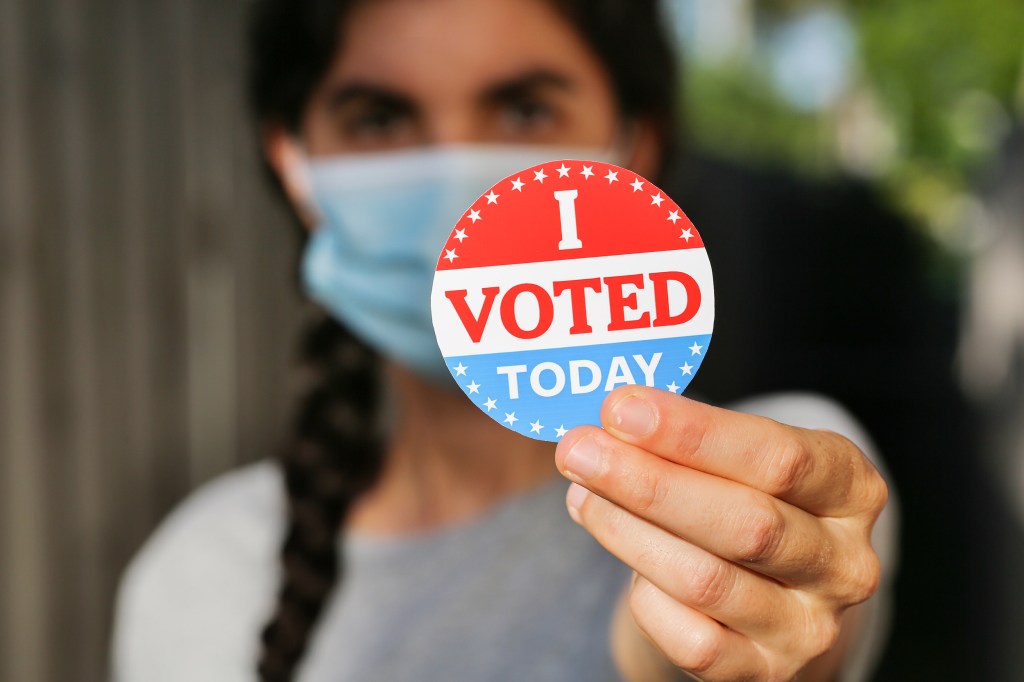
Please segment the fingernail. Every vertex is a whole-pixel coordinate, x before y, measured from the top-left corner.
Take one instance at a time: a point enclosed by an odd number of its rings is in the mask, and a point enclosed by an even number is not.
[[[620,432],[636,436],[643,436],[649,434],[654,428],[656,424],[656,416],[653,409],[646,401],[634,396],[628,396],[618,401],[613,407],[612,412],[613,427]]]
[[[588,494],[588,490],[576,483],[571,483],[567,495],[567,502],[570,512],[577,521],[579,520],[578,513],[581,506]]]
[[[601,455],[600,448],[591,437],[586,437],[575,443],[567,454],[564,461],[564,466],[567,471],[582,479],[588,479],[597,475],[601,467]]]

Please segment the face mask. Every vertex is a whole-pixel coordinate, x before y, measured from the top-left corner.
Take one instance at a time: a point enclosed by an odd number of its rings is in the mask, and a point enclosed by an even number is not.
[[[560,159],[609,160],[612,155],[604,150],[509,146],[475,146],[432,147],[408,151],[320,158],[303,161],[300,181],[320,222],[309,240],[302,265],[304,283],[308,293],[362,339],[382,353],[436,383],[448,382],[450,376],[435,340],[430,311],[430,295],[435,268],[443,246],[462,213],[491,186],[511,174],[534,165]]]

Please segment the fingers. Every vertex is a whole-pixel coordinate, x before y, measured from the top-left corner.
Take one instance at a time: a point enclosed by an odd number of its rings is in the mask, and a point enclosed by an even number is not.
[[[608,550],[674,600],[693,608],[736,631],[757,640],[773,642],[792,635],[783,624],[804,621],[803,604],[789,589],[689,543],[574,484],[568,495],[569,513]]]
[[[832,601],[780,585],[773,581],[699,549],[574,483],[566,496],[570,514],[607,549],[636,571],[628,600],[634,621],[672,664],[708,682],[716,680],[790,680],[806,663],[832,648],[839,637],[842,608]]]
[[[596,428],[575,429],[556,448],[556,464],[567,477],[580,483],[612,503],[676,536],[729,561],[738,563],[790,585],[799,585],[821,581],[823,567],[832,566],[839,550],[831,528],[809,514],[769,495],[736,482],[677,465],[623,442]]]
[[[678,602],[641,576],[637,575],[629,595],[629,604],[635,623],[673,665],[707,682],[722,680],[764,680],[770,677],[767,664],[759,649],[750,639],[725,627],[706,615]]]
[[[849,516],[861,514],[874,518],[884,505],[888,493],[880,475],[854,444],[837,434],[790,427],[768,419],[713,407],[666,392],[641,386],[629,386],[614,390],[603,404],[601,416],[605,429],[617,438],[672,462],[747,485],[820,516]]]
[[[629,601],[634,621],[674,664],[704,680],[791,679],[802,666],[834,645],[844,609],[869,597],[878,584],[879,560],[870,545],[870,529],[885,503],[887,491],[877,471],[851,442],[834,433],[793,428],[767,419],[722,410],[649,388],[632,386],[613,391],[602,407],[604,430],[582,426],[564,437],[556,449],[556,463],[564,475],[574,481],[567,499],[571,515],[611,552],[638,571]]]

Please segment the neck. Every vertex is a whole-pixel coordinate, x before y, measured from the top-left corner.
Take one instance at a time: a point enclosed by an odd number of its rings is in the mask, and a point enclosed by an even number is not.
[[[528,439],[503,428],[481,412],[458,391],[429,384],[401,367],[389,366],[387,376],[396,418],[382,473],[376,485],[362,497],[353,509],[348,521],[348,529],[376,534],[400,534],[426,531],[477,517],[503,498],[532,488],[556,476],[553,444]]]

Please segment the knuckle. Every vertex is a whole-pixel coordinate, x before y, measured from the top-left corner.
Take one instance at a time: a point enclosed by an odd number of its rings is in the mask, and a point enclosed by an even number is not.
[[[669,551],[664,545],[655,540],[645,540],[637,556],[637,567],[643,567],[646,573],[651,574],[651,572],[658,571],[671,564],[671,559]]]
[[[659,629],[657,634],[646,630],[671,663],[678,668],[698,674],[705,673],[710,670],[721,660],[724,645],[719,632],[713,629],[692,624],[665,629]],[[647,619],[657,588],[640,574],[634,573],[627,599],[628,606],[637,623],[641,623]]]
[[[712,608],[722,603],[732,587],[732,574],[728,569],[725,562],[713,557],[708,557],[695,565],[689,573],[689,578],[685,593],[687,600],[693,605],[699,608]]]
[[[742,562],[750,564],[762,564],[773,558],[781,542],[785,529],[785,520],[781,512],[775,505],[765,501],[758,501],[750,505],[737,535],[738,539],[737,558]]]
[[[851,503],[851,510],[858,515],[862,514],[876,519],[889,501],[889,488],[884,478],[866,454],[855,444],[843,436],[830,432],[825,432],[834,437],[845,450],[842,459],[849,464],[848,488],[846,492]]]
[[[682,463],[695,460],[702,449],[712,427],[708,418],[702,415],[687,414],[685,417],[671,420],[666,425],[669,430],[667,437],[674,445],[677,455]]]
[[[668,657],[675,667],[700,675],[709,672],[721,659],[723,646],[720,638],[713,633],[690,631],[685,636],[678,650]]]
[[[869,513],[872,518],[877,518],[887,504],[889,499],[889,488],[882,475],[872,466],[866,487],[867,507]]]
[[[795,434],[790,434],[782,440],[767,466],[766,477],[766,492],[776,497],[783,497],[793,492],[800,482],[806,475],[812,463],[812,455],[805,442]]]
[[[841,632],[841,620],[838,614],[830,612],[822,612],[812,617],[804,634],[804,642],[811,657],[815,658],[831,650],[838,642]]]
[[[853,562],[847,581],[847,588],[844,595],[844,600],[849,606],[866,601],[876,593],[880,585],[882,572],[880,559],[874,551],[868,550],[858,562]]]
[[[628,504],[631,509],[641,514],[646,513],[659,506],[663,497],[664,486],[661,477],[647,467],[641,467],[634,475],[628,491]]]

